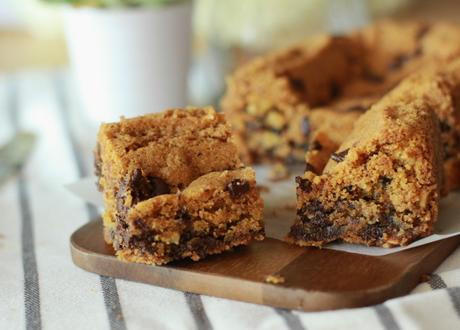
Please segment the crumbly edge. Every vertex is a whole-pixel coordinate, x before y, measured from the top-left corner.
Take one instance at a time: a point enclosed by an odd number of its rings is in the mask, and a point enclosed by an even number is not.
[[[380,130],[390,140],[381,146],[375,139],[335,156],[336,165],[330,167],[327,173],[317,176],[311,172],[307,172],[297,180],[298,209],[297,218],[286,240],[304,246],[319,246],[338,239],[353,243],[390,247],[398,245],[405,245],[416,239],[431,234],[437,217],[442,172],[439,133],[437,119],[432,111],[427,109],[412,113],[403,112],[403,117],[398,117],[396,108],[391,107],[387,109],[374,109],[373,116],[381,111],[387,115],[393,114],[397,119],[389,120]],[[406,134],[399,120],[407,121]],[[362,119],[362,124],[366,125],[371,121]],[[353,145],[353,136],[348,143]],[[411,104],[416,108],[422,105]],[[426,132],[417,132],[424,128]],[[413,119],[418,116],[424,119]],[[355,136],[361,135],[356,131]]]
[[[244,170],[226,171],[219,173],[225,178],[216,183],[221,186],[212,188],[215,176],[219,180],[218,172],[210,173],[199,178],[190,184],[188,188],[178,195],[161,195],[140,203],[128,212],[125,218],[118,218],[116,227],[107,230],[112,238],[113,244],[117,254],[122,260],[158,264],[163,264],[170,261],[189,257],[193,260],[199,260],[210,254],[214,254],[228,250],[237,245],[247,245],[252,239],[259,240],[264,239],[264,229],[262,219],[263,204],[254,180],[249,176],[247,183],[247,191],[242,192],[240,196],[232,196],[226,186],[236,180],[241,181],[250,170]]]

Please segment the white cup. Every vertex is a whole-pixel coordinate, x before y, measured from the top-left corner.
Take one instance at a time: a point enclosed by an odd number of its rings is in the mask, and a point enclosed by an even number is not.
[[[156,7],[127,8],[113,9],[83,8],[66,7],[64,11],[64,24],[70,59],[78,91],[83,105],[91,119],[95,121],[117,121],[121,115],[128,117],[162,111],[167,108],[186,106],[187,97],[187,79],[190,58],[192,1],[185,1],[178,4]]]

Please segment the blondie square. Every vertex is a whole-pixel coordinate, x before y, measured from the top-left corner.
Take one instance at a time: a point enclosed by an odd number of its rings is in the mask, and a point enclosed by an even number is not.
[[[107,242],[112,244],[118,256],[122,259],[148,263],[161,264],[181,257],[190,256],[196,259],[207,254],[216,253],[237,245],[248,243],[251,238],[263,239],[262,203],[256,190],[254,176],[249,168],[245,168],[238,156],[236,147],[233,142],[230,128],[223,115],[210,108],[203,109],[170,110],[163,113],[122,120],[118,123],[104,124],[100,128],[96,153],[96,172],[99,176],[98,185],[104,196],[105,210],[103,217],[104,225],[104,236]],[[217,234],[217,228],[234,232],[234,237],[228,233],[223,244],[211,241],[221,239],[222,233]],[[200,251],[194,251],[190,242],[196,234],[201,240]],[[196,224],[200,224],[209,221],[209,229],[192,230]],[[229,197],[224,203],[223,194]],[[229,186],[224,188],[222,179]],[[204,243],[211,242],[208,249]],[[234,195],[239,198],[230,199]]]
[[[286,240],[304,246],[319,246],[337,240],[368,245],[389,247],[409,244],[414,240],[431,234],[438,215],[438,206],[443,180],[442,162],[443,152],[440,141],[439,120],[427,102],[416,100],[398,102],[386,97],[360,117],[351,133],[337,151],[333,153],[322,174],[318,175],[308,169],[302,177],[297,177],[297,216]]]

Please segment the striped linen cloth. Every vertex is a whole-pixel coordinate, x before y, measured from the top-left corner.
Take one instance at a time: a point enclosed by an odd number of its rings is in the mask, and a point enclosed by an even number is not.
[[[254,329],[460,329],[460,249],[453,253],[427,282],[420,285],[408,296],[391,300],[379,305],[365,308],[310,313],[280,309],[188,293],[101,276],[83,271],[72,263],[69,251],[69,237],[74,230],[97,216],[97,210],[66,191],[64,185],[87,175],[92,171],[92,157],[96,128],[85,124],[73,98],[66,74],[61,72],[29,72],[0,77],[0,144],[5,142],[18,130],[34,131],[38,137],[37,145],[21,174],[0,187],[0,209],[2,213],[0,224],[0,329]]]

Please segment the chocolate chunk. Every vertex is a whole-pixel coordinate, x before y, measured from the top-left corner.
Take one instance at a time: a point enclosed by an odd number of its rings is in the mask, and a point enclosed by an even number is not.
[[[337,153],[333,153],[331,156],[331,159],[339,163],[343,161],[347,155],[349,151],[349,149],[346,149],[342,151]]]
[[[365,241],[377,240],[383,236],[384,231],[382,227],[378,225],[369,225],[359,232],[359,234]]]
[[[303,179],[302,177],[298,176],[297,176],[295,180],[299,187],[303,192],[311,192],[312,188],[312,182],[307,179]]]
[[[291,78],[290,81],[290,83],[293,89],[300,92],[304,92],[305,90],[305,85],[303,80],[296,78]]]
[[[312,164],[308,162],[306,162],[305,168],[305,172],[308,172],[309,171],[314,173],[317,174],[316,170]]]
[[[227,184],[226,189],[230,194],[232,198],[238,198],[249,191],[250,190],[250,186],[248,182],[240,179],[236,179]]]
[[[392,182],[392,178],[385,176],[381,176],[379,179],[380,182],[383,187],[385,188]]]
[[[179,209],[176,215],[176,219],[178,219],[182,220],[187,221],[191,219],[191,217],[186,207],[183,207]]]
[[[399,54],[401,55],[396,56],[390,64],[389,63],[388,69],[391,70],[395,70],[399,69],[408,61],[410,57],[408,55],[404,54]]]
[[[308,136],[310,134],[311,128],[309,120],[307,117],[304,117],[301,122],[301,131],[304,136]]]
[[[386,212],[381,215],[376,223],[365,226],[359,233],[362,238],[367,241],[373,241],[378,240],[382,237],[384,233],[390,233],[394,231],[398,231],[398,225],[394,221],[395,210],[392,206],[386,210]]]
[[[441,121],[440,124],[440,128],[441,132],[447,132],[451,130],[451,126],[447,123],[445,121]]]
[[[323,147],[319,141],[315,140],[310,144],[310,146],[309,150],[313,151],[314,150],[320,151],[322,148]]]
[[[133,200],[133,204],[137,204],[139,202],[156,196],[170,193],[170,188],[168,184],[160,178],[152,176],[143,176],[141,169],[136,169],[133,174],[129,182],[129,186]]]
[[[339,238],[341,229],[340,227],[334,225],[329,220],[329,216],[332,210],[326,210],[319,200],[314,199],[304,204],[302,208],[296,213],[300,220],[295,225],[291,227],[290,236],[299,239],[310,241],[325,241],[323,240],[331,241]]]

